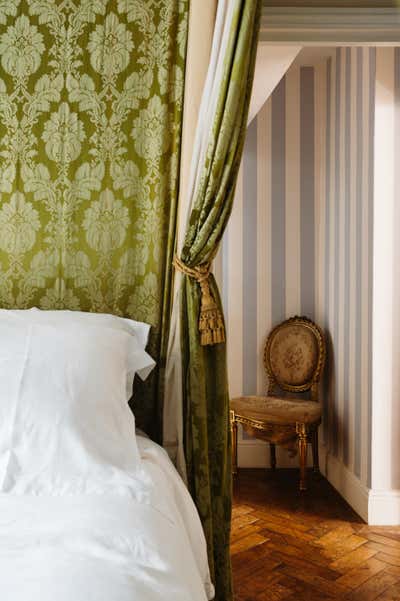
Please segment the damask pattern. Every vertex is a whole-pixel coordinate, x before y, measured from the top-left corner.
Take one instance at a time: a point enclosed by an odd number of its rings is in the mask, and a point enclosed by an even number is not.
[[[71,291],[79,307],[126,314],[128,303],[134,313],[134,297],[143,298],[143,293],[161,303],[156,287],[163,267],[158,240],[165,240],[171,206],[170,200],[176,191],[176,173],[182,97],[186,4],[165,0],[158,2],[131,0],[32,1],[4,0],[0,4],[0,107],[1,121],[0,152],[1,227],[0,256],[3,278],[0,296],[2,306],[28,307],[34,303],[42,305],[48,288],[56,283],[59,295],[56,305],[65,306],[65,290]],[[129,250],[140,253],[140,261],[129,260]],[[160,313],[153,306],[151,314]],[[151,272],[156,278],[145,278]]]
[[[187,26],[188,0],[0,0],[0,307],[27,308],[34,305],[44,308],[67,308],[119,314],[150,322],[153,327],[151,350],[159,359],[169,299],[170,264],[174,239]]]

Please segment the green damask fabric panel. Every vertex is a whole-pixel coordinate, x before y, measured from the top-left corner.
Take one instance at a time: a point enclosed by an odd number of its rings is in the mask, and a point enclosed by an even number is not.
[[[188,276],[183,276],[181,306],[185,425],[185,448],[190,488],[200,513],[208,544],[211,571],[216,584],[216,601],[230,601],[232,594],[229,549],[231,506],[231,445],[229,429],[229,398],[226,363],[226,344],[222,343],[211,346],[201,346],[198,325],[200,306],[200,288],[197,282]],[[206,264],[213,258],[230,216],[236,182],[245,136],[256,54],[261,6],[261,0],[231,0],[236,3],[224,68],[224,74],[217,105],[217,109],[200,184],[191,214],[181,259],[189,267]],[[211,290],[221,311],[222,307],[215,279],[210,275]]]
[[[164,360],[169,314],[172,251],[174,244],[187,27],[188,0],[0,0],[0,307],[84,310],[113,313],[149,322],[152,326],[150,350],[162,367]],[[142,389],[141,401],[134,407],[143,427],[151,429],[160,413],[157,397],[158,373]]]

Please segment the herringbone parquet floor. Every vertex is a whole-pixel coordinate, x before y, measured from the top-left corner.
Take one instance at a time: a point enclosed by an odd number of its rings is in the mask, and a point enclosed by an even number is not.
[[[278,470],[275,474],[261,470],[240,470],[234,485],[234,505],[231,550],[236,601],[323,601],[332,599],[351,601],[400,601],[400,528],[382,527],[368,527],[362,521],[323,478],[311,479],[308,492],[301,494],[297,492],[297,474],[291,470]]]

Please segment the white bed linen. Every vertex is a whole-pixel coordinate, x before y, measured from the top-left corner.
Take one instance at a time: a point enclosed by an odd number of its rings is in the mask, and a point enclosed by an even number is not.
[[[0,309],[0,320],[8,320],[13,317],[21,321],[28,323],[42,323],[56,325],[59,327],[72,324],[80,324],[82,328],[89,326],[107,327],[132,334],[138,339],[142,349],[146,348],[150,331],[150,325],[146,323],[105,313],[94,313],[78,311],[64,310],[42,310],[36,307],[29,308],[31,309],[17,310],[12,310]]]
[[[16,494],[42,494],[102,493],[130,482],[139,468],[135,436],[135,419],[128,405],[135,371],[152,367],[155,361],[139,346],[135,336],[109,327],[71,323],[32,322],[0,312],[0,492],[12,492]]]
[[[137,435],[141,466],[137,473],[141,474],[123,488],[101,494],[37,495],[0,494],[0,598],[9,601],[201,601],[213,598],[213,588],[209,577],[205,542],[198,515],[190,496],[164,451],[148,439]]]

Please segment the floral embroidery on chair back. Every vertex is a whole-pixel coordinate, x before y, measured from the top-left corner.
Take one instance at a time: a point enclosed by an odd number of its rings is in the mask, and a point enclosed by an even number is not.
[[[318,326],[308,318],[296,316],[285,321],[274,328],[268,337],[265,348],[264,357],[264,363],[269,379],[269,394],[277,386],[286,392],[303,392],[311,389],[313,385],[318,383],[325,362],[325,346],[324,335]]]

